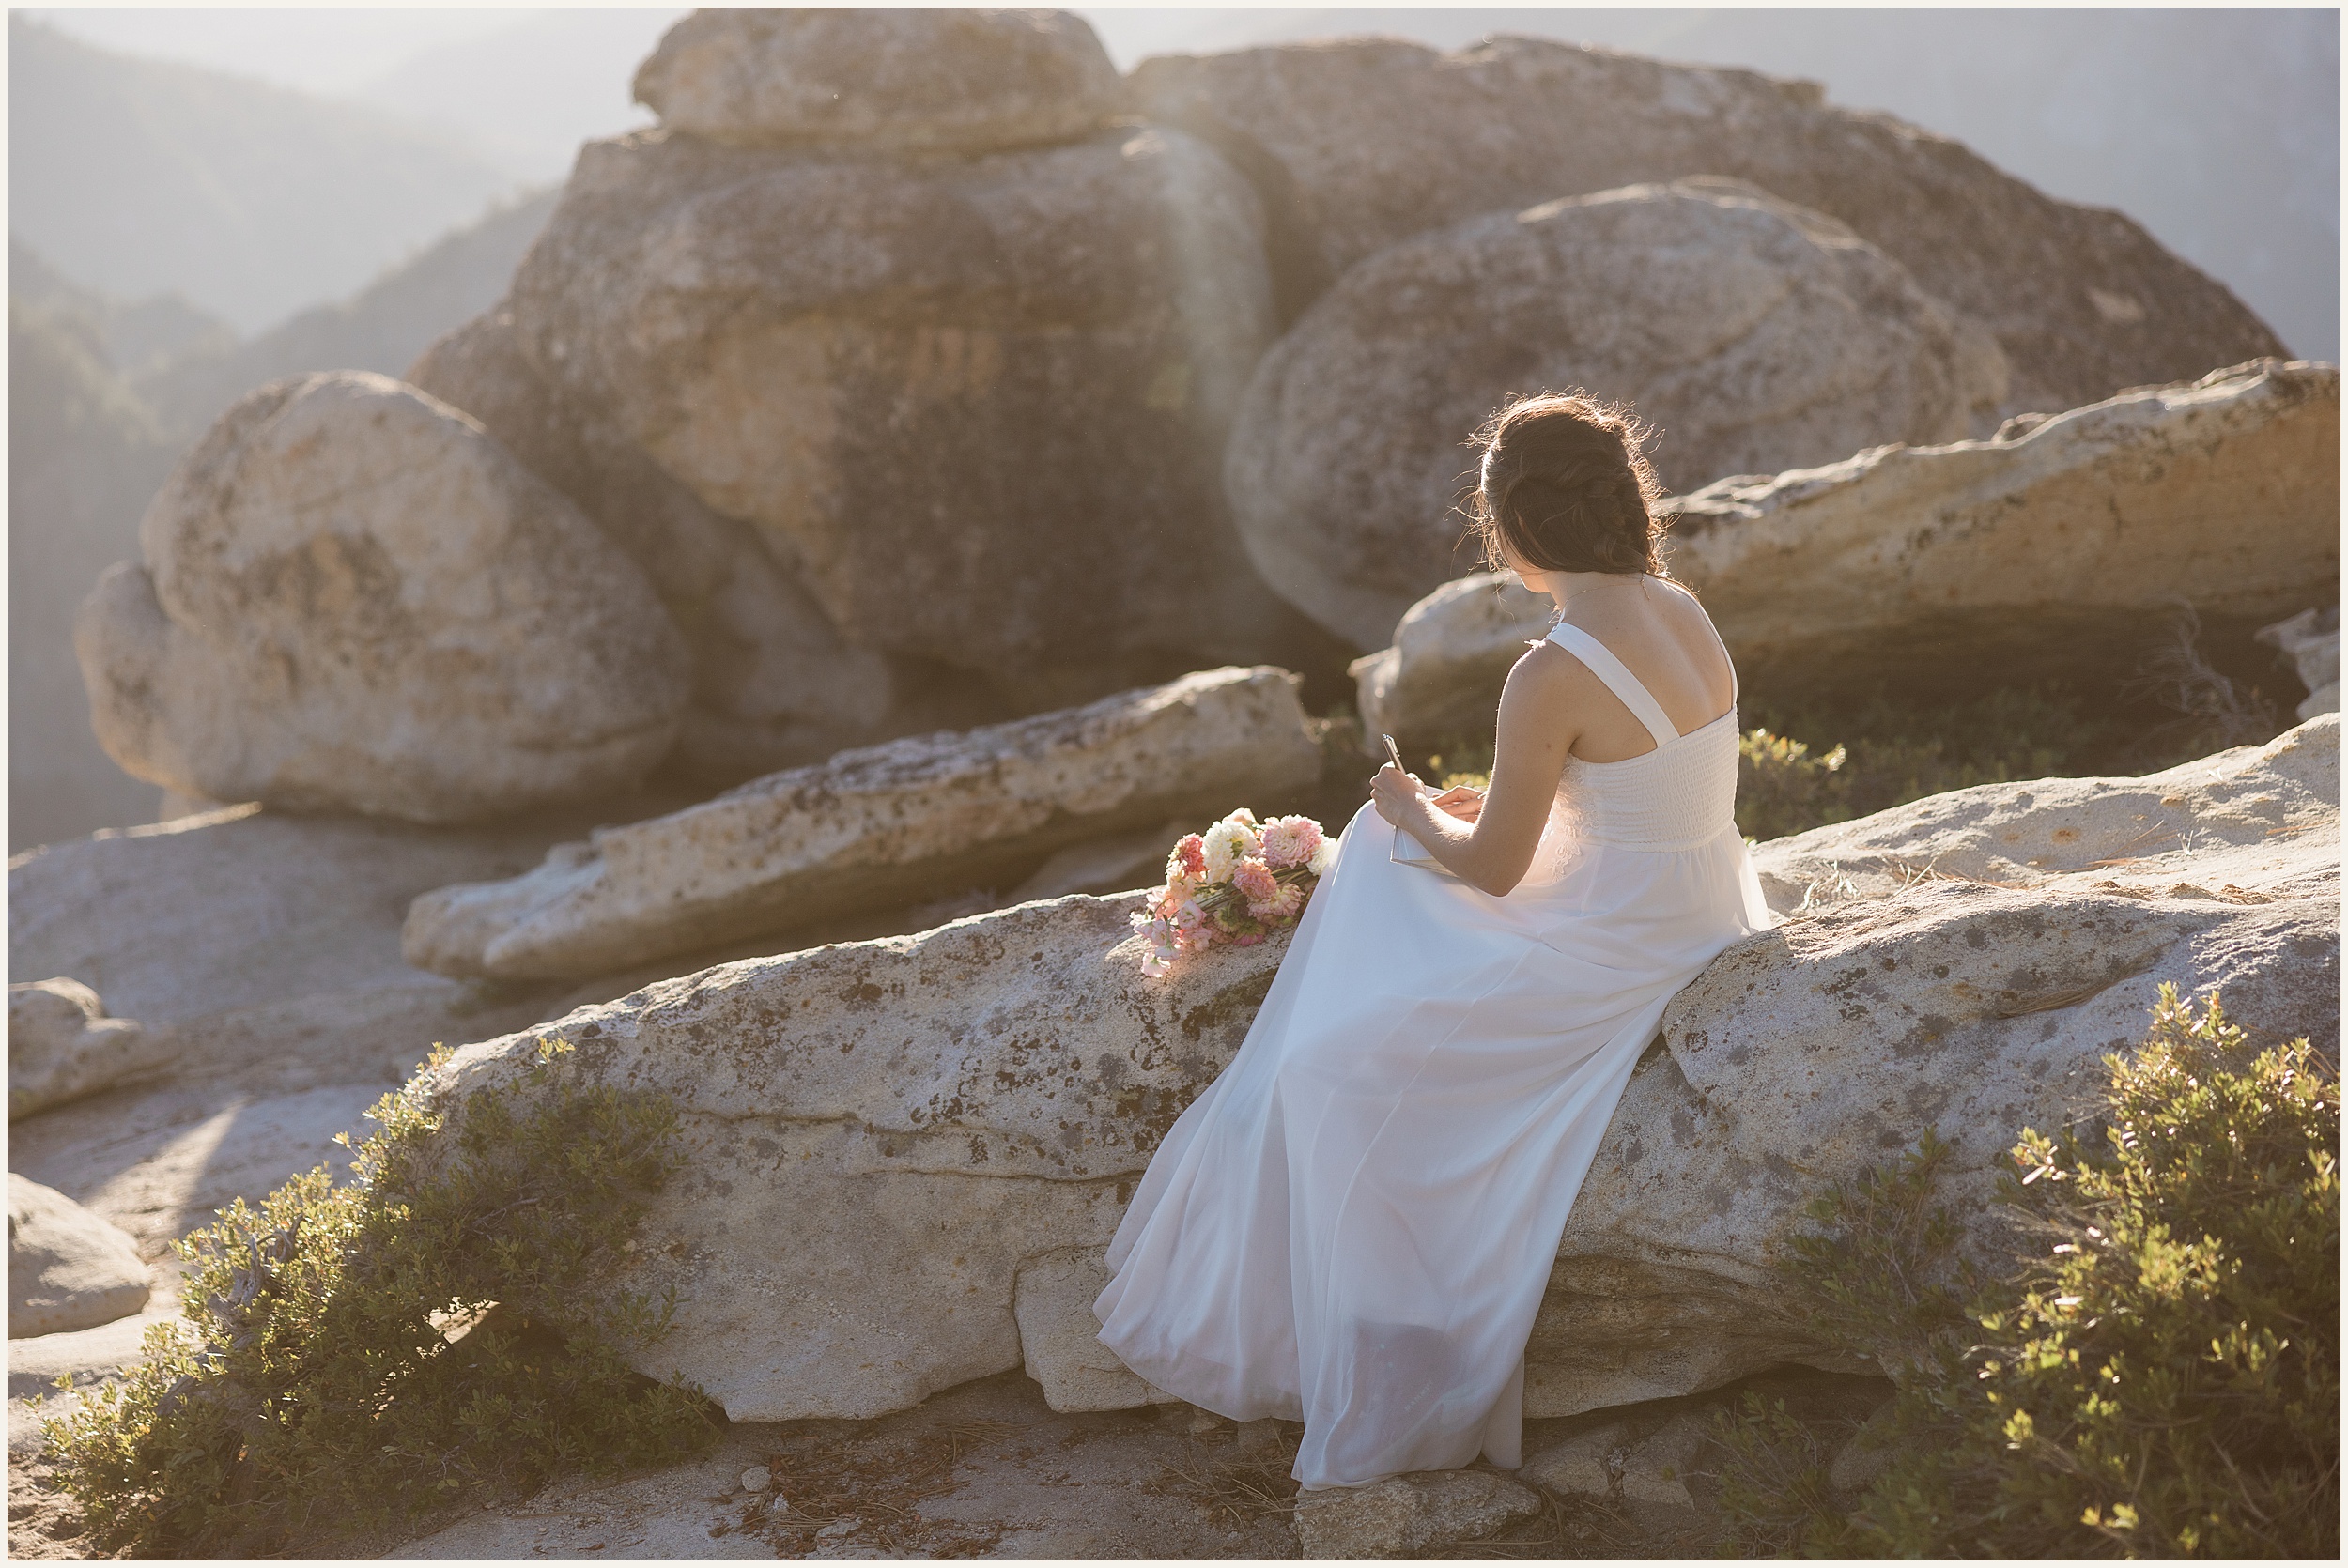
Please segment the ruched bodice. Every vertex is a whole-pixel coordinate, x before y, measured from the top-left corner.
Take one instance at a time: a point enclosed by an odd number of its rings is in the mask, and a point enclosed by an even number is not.
[[[1738,730],[1735,709],[1688,733],[1677,733],[1660,703],[1616,656],[1588,633],[1561,622],[1546,638],[1574,654],[1640,719],[1657,744],[1652,751],[1621,761],[1593,762],[1568,755],[1550,831],[1570,843],[1576,841],[1657,851],[1694,849],[1711,841],[1733,823],[1738,756]]]
[[[1657,851],[1692,849],[1709,841],[1733,823],[1738,757],[1738,731],[1734,710],[1720,718],[1636,758],[1599,764],[1569,757],[1560,783],[1554,829],[1572,840]]]

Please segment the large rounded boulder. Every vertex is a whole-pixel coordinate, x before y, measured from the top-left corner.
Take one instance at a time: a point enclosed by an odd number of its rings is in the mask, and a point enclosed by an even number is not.
[[[687,648],[644,576],[573,506],[459,411],[385,376],[341,371],[272,383],[242,398],[185,456],[141,522],[142,562],[114,567],[83,606],[74,633],[100,741],[126,772],[173,790],[298,810],[350,811],[430,823],[477,820],[634,787],[672,746],[690,682]]]
[[[1083,21],[1067,12],[1038,9],[720,8],[698,9],[670,29],[635,76],[635,95],[674,130],[737,145],[774,146],[839,142],[908,150],[970,151],[1069,140],[1099,129],[1122,106],[1122,83],[1096,36]]]
[[[1467,567],[1456,503],[1474,480],[1463,438],[1511,394],[1575,387],[1630,403],[1661,434],[1649,455],[1668,486],[1685,490],[1724,475],[1827,464],[1878,443],[1957,440],[1988,424],[2005,391],[2005,361],[1992,340],[1919,289],[1902,267],[1837,223],[1734,181],[1703,179],[1621,189],[1478,218],[1394,245],[1352,268],[1266,357],[1251,383],[1228,458],[1228,487],[1252,558],[1274,588],[1356,648],[1383,647],[1408,607]]]
[[[1397,38],[1361,38],[1144,60],[1129,81],[1138,112],[1208,138],[1265,192],[1282,313],[1291,316],[1355,263],[1402,238],[1484,213],[1628,186],[1707,175],[1737,177],[1841,222],[1904,265],[1925,290],[1992,331],[2014,368],[2006,412],[2054,411],[2090,404],[2129,387],[2193,379],[2213,367],[2287,353],[2283,345],[2241,301],[2118,211],[2060,201],[1996,167],[1962,145],[1881,113],[1829,104],[1817,84],[1732,69],[1671,64],[1598,48],[1504,36],[1450,54]]]
[[[629,439],[714,511],[775,535],[834,624],[853,644],[978,673],[1027,709],[1053,707],[1211,663],[1290,660],[1284,607],[1253,577],[1222,499],[1218,465],[1232,414],[1272,328],[1261,218],[1253,190],[1209,147],[1179,132],[1135,127],[1060,146],[950,160],[734,146],[659,130],[587,146],[557,213],[516,276],[512,299],[520,349],[564,392],[608,413]]]

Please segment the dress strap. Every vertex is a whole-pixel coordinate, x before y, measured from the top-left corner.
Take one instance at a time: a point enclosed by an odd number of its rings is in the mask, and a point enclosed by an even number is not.
[[[1678,738],[1679,734],[1656,699],[1619,659],[1590,633],[1562,621],[1551,629],[1546,639],[1557,643],[1577,656],[1648,729],[1659,748]]]

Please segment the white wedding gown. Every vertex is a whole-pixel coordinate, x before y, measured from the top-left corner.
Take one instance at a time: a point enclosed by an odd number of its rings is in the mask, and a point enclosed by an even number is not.
[[[1655,735],[1653,751],[1603,765],[1569,758],[1532,871],[1505,897],[1484,894],[1437,866],[1366,806],[1348,827],[1239,1053],[1171,1129],[1151,1163],[1107,1253],[1112,1280],[1096,1302],[1103,1342],[1155,1387],[1236,1421],[1279,1416],[1306,1427],[1293,1474],[1307,1489],[1361,1484],[1398,1472],[1462,1467],[1482,1453],[1506,1468],[1519,1465],[1523,1353],[1573,1200],[1630,1074],[1668,1001],[1728,945],[1771,921],[1733,817],[1738,735],[1735,711],[1681,736],[1645,688],[1593,636],[1562,623],[1550,634],[1607,684]]]

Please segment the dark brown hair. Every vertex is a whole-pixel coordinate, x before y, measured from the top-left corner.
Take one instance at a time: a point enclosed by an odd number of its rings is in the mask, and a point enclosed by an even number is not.
[[[1512,400],[1477,432],[1473,442],[1479,453],[1479,483],[1469,503],[1470,527],[1491,569],[1506,568],[1503,548],[1534,570],[1668,576],[1659,551],[1666,526],[1655,516],[1654,503],[1665,493],[1642,453],[1649,433],[1625,406],[1604,404],[1577,389],[1564,393],[1545,393]]]

